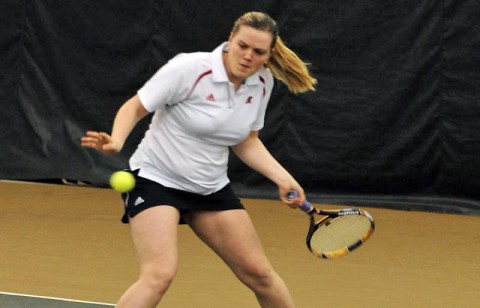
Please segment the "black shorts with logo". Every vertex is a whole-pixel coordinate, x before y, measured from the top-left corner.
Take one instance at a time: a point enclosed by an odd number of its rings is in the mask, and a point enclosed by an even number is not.
[[[235,194],[229,183],[220,190],[214,193],[207,195],[203,195],[167,187],[145,178],[138,176],[138,170],[135,171],[129,171],[135,176],[136,184],[133,190],[127,193],[122,193],[122,197],[124,201],[125,209],[125,213],[122,219],[122,223],[128,223],[129,219],[141,212],[149,208],[162,205],[168,205],[179,209],[182,216],[191,211],[197,210],[210,211],[219,211],[235,209],[245,209],[240,200]],[[181,218],[179,224],[185,224],[185,221]]]

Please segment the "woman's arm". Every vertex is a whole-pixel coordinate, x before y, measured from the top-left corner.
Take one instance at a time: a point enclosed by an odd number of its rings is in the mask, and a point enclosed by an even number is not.
[[[138,95],[135,95],[122,105],[118,111],[114,120],[111,136],[105,132],[87,131],[86,136],[81,138],[81,144],[83,147],[94,148],[103,153],[115,153],[120,152],[128,136],[135,126],[148,112],[141,103]]]
[[[302,188],[289,172],[272,156],[258,137],[258,131],[252,131],[246,139],[240,143],[232,147],[233,152],[247,165],[269,179],[277,185],[279,189],[280,198],[286,203],[290,205],[297,204],[297,205],[302,204],[305,199],[304,192]],[[299,197],[290,201],[286,199],[287,192],[292,189],[294,189],[299,192]]]

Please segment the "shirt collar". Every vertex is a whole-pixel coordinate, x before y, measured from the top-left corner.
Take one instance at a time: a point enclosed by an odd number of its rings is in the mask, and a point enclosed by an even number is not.
[[[224,42],[218,46],[212,53],[213,61],[212,60],[213,81],[216,82],[229,82],[229,81],[223,61],[223,55],[224,51],[227,47],[228,42]],[[244,84],[249,85],[259,85],[260,81],[259,73],[257,72],[247,78],[244,82]]]

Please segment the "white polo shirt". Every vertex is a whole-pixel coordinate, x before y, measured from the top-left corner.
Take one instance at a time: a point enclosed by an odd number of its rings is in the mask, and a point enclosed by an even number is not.
[[[246,138],[251,131],[258,131],[263,127],[265,113],[274,83],[271,72],[266,67],[248,78],[235,93],[233,84],[228,80],[222,58],[222,53],[227,43],[223,43],[212,52],[201,52],[177,55],[159,70],[138,92],[140,100],[147,111],[155,112],[149,128],[129,163],[132,170],[140,169],[139,175],[169,187],[206,195],[218,191],[228,183],[227,170],[229,147],[238,144]]]

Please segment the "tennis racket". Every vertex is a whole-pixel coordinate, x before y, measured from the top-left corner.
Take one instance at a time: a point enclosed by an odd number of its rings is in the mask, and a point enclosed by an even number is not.
[[[348,208],[337,210],[323,210],[314,208],[306,199],[300,208],[310,216],[310,225],[308,233],[306,237],[306,244],[308,248],[315,256],[327,259],[331,259],[343,256],[351,252],[361,246],[372,235],[375,228],[375,224],[371,215],[366,211],[360,209]],[[288,200],[298,197],[298,192],[292,189],[287,195]],[[319,220],[316,221],[315,215],[322,216]]]

